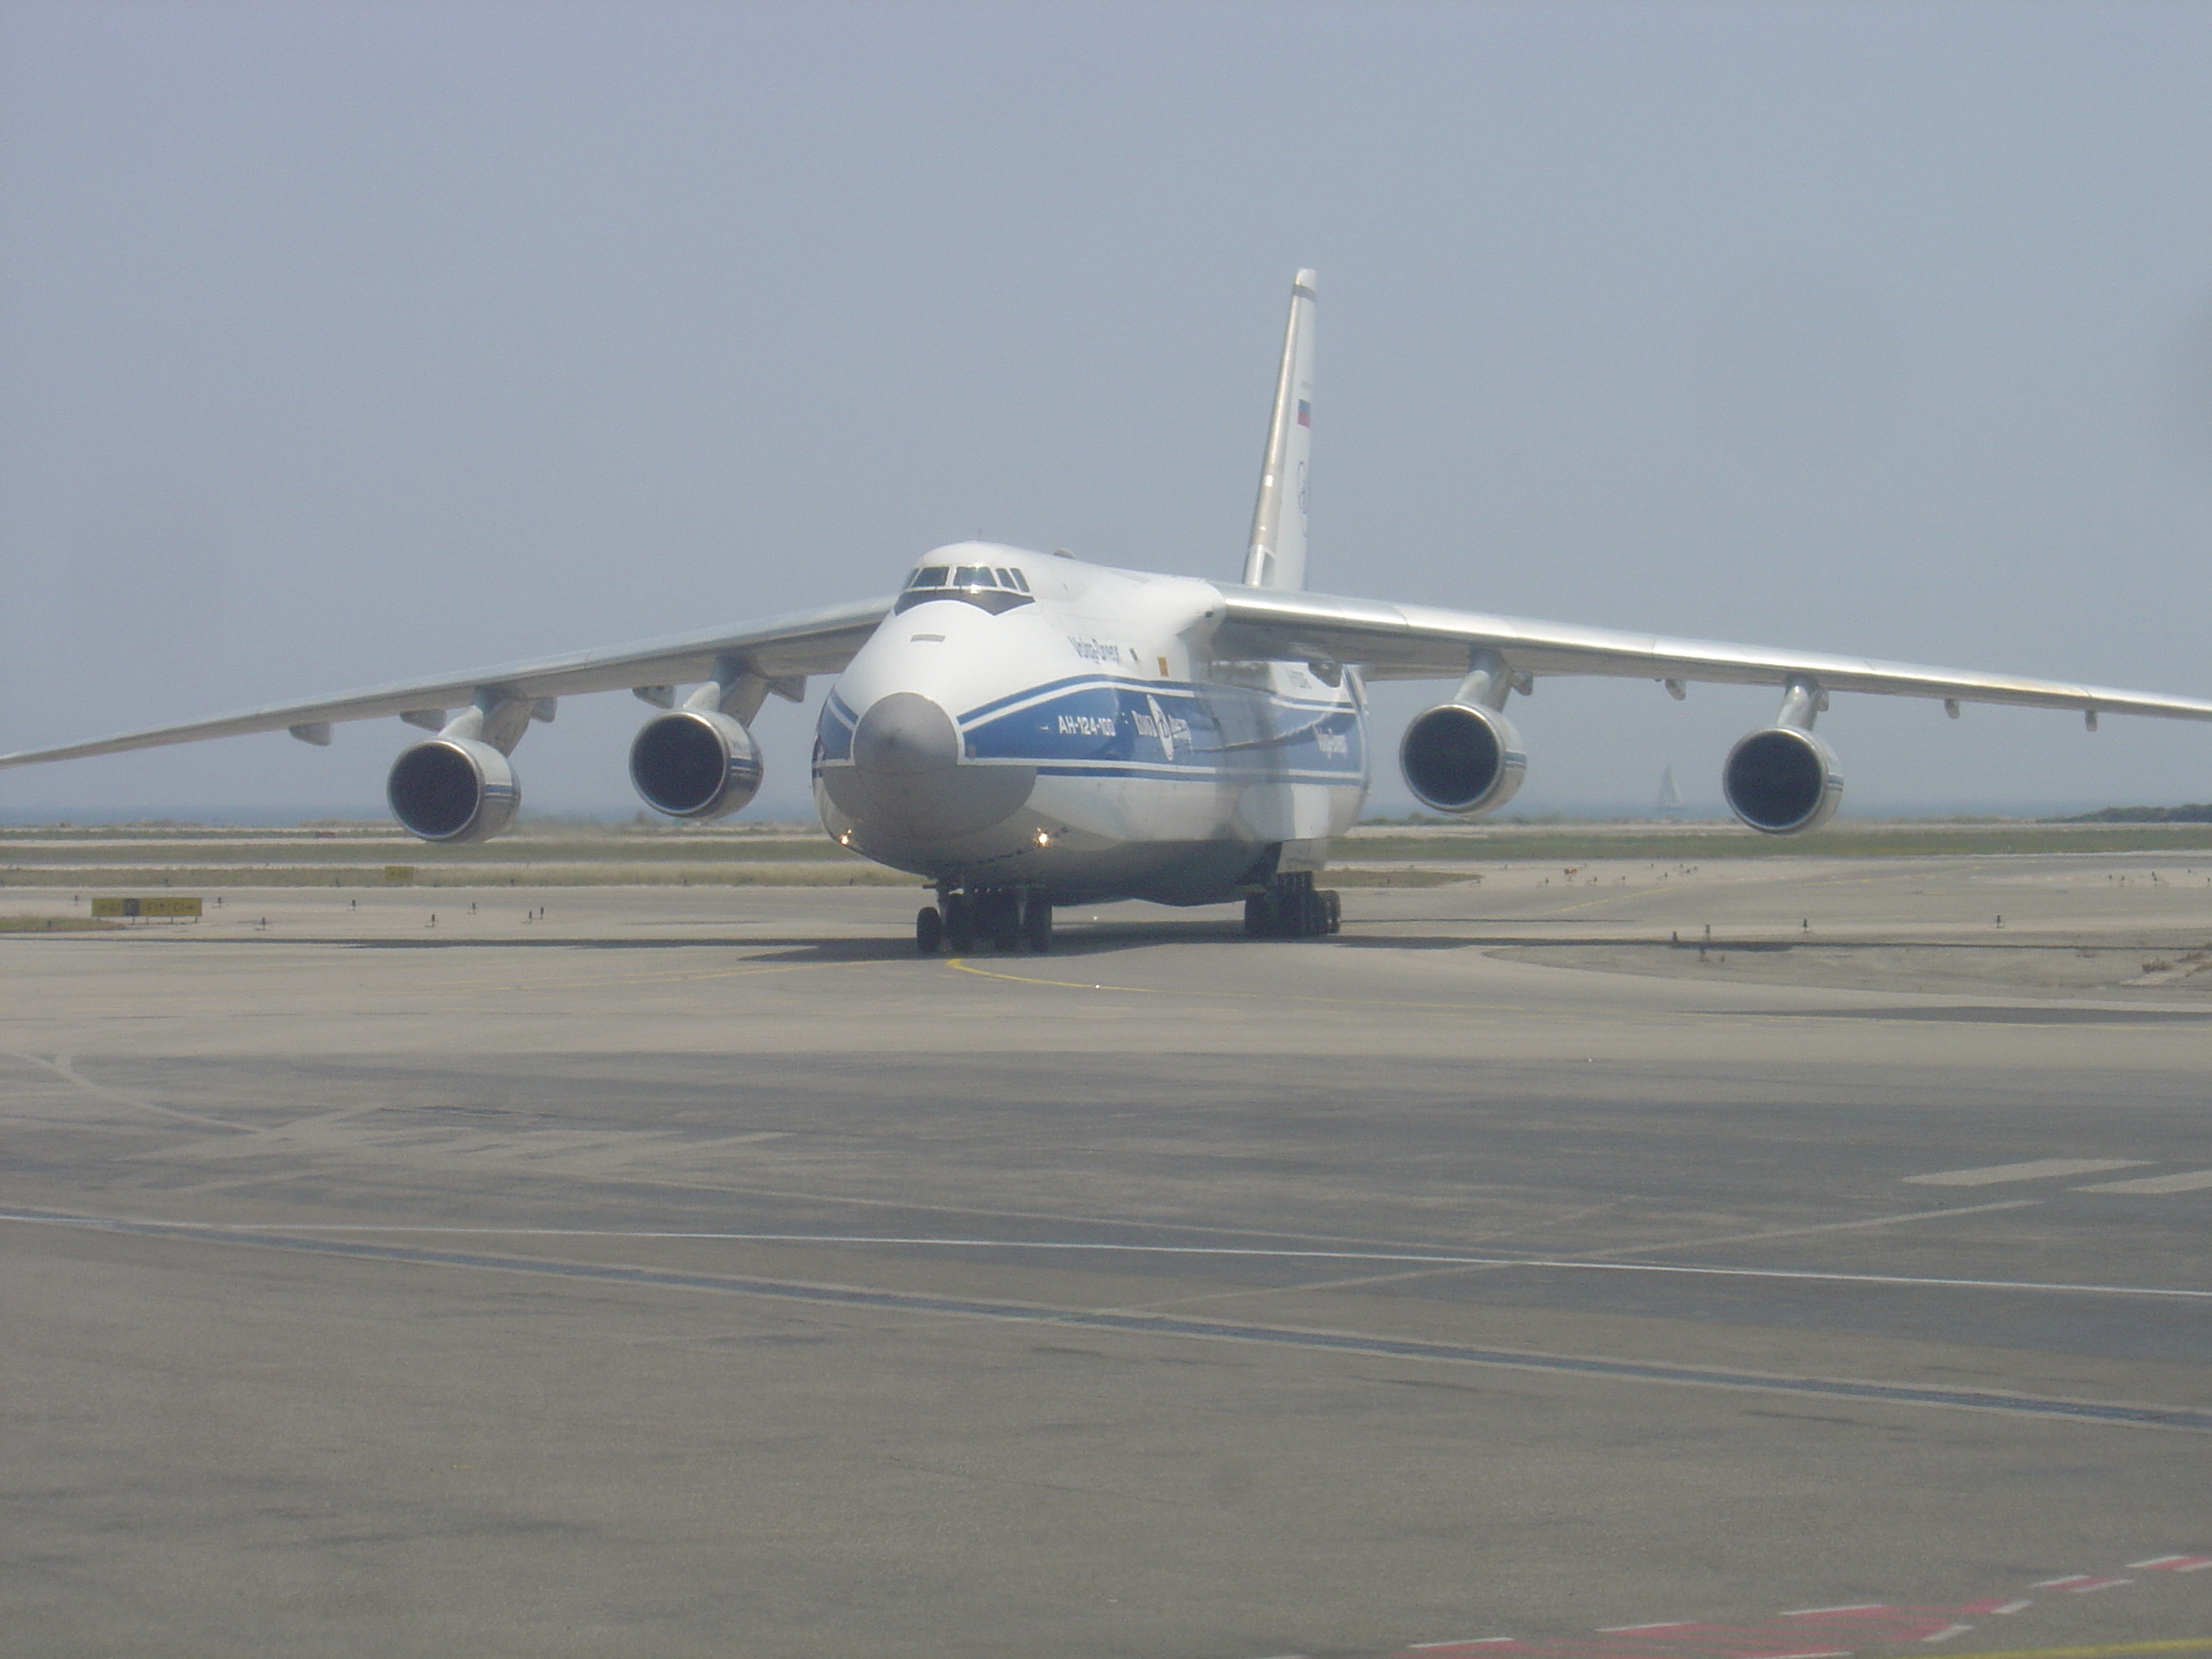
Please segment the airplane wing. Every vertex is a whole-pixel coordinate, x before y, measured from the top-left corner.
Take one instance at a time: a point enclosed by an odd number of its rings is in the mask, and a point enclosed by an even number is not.
[[[1820,690],[1864,692],[1976,702],[2212,720],[2212,701],[1852,657],[1698,641],[1257,587],[1222,586],[1225,611],[1214,638],[1217,653],[1324,659],[1358,665],[1369,679],[1458,678],[1468,672],[1472,652],[1495,651],[1516,675],[1591,675],[1674,681],[1784,685],[1794,677],[1809,678]]]
[[[773,618],[755,625],[656,639],[623,646],[501,665],[428,680],[395,684],[308,702],[283,704],[51,748],[0,755],[0,767],[78,758],[217,738],[286,729],[310,742],[327,742],[330,723],[397,715],[436,727],[447,710],[468,706],[482,694],[546,706],[541,718],[551,718],[547,700],[561,696],[630,688],[651,689],[710,678],[721,661],[740,659],[746,671],[773,682],[839,671],[850,660],[891,606],[885,598]]]

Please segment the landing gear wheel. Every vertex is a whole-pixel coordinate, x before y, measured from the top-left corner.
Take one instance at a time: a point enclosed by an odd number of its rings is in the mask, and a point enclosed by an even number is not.
[[[947,895],[943,901],[942,929],[944,944],[952,953],[963,955],[972,951],[975,941],[975,927],[973,904],[968,895],[956,892]]]
[[[937,954],[945,931],[942,915],[935,906],[924,906],[918,911],[915,924],[915,942],[919,953],[925,956]]]
[[[1022,908],[1022,939],[1031,951],[1041,954],[1050,951],[1053,935],[1053,909],[1048,898],[1042,892],[1030,894]]]
[[[1276,877],[1265,889],[1247,895],[1244,903],[1244,932],[1248,937],[1294,939],[1323,937],[1338,931],[1341,910],[1336,892],[1315,889],[1310,873],[1299,872]]]
[[[1325,933],[1332,935],[1340,933],[1341,912],[1340,895],[1335,890],[1327,890],[1321,896],[1323,901],[1325,917]]]

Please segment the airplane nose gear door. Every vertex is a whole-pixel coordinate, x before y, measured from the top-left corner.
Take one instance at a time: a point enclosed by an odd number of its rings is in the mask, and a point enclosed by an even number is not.
[[[955,954],[965,954],[973,950],[976,935],[975,913],[969,896],[957,890],[945,893],[941,902],[943,939],[946,949]]]
[[[1046,953],[1051,949],[1053,933],[1053,909],[1048,895],[1042,890],[1031,889],[1025,896],[1022,910],[1022,934],[1024,943],[1035,953]]]
[[[1023,935],[1021,896],[1015,889],[988,890],[976,896],[978,931],[987,933],[993,948],[1004,954],[1018,949]]]

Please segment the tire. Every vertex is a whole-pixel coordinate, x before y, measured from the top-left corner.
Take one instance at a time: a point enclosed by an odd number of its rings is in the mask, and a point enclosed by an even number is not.
[[[943,906],[942,925],[944,945],[951,952],[964,955],[972,951],[976,941],[973,903],[968,894],[954,893],[945,896]]]
[[[1041,891],[1029,896],[1022,908],[1022,933],[1024,941],[1031,951],[1041,954],[1050,951],[1053,937],[1053,909],[1049,901]]]
[[[1268,895],[1264,892],[1255,892],[1247,896],[1244,903],[1243,930],[1248,938],[1263,938],[1270,934],[1272,920]]]
[[[1332,936],[1340,933],[1341,919],[1340,896],[1336,890],[1328,890],[1322,893],[1326,921],[1325,932]]]
[[[918,952],[925,957],[938,953],[945,932],[942,915],[934,906],[924,906],[917,912],[915,927],[915,940]]]

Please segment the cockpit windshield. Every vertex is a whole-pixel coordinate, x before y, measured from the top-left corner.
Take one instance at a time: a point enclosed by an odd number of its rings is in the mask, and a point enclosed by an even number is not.
[[[1028,594],[1032,591],[1022,571],[1010,568],[957,567],[927,565],[915,569],[905,586],[908,590],[949,587],[972,590],[994,587]]]
[[[1031,589],[1022,571],[1012,568],[926,565],[914,570],[895,609],[901,612],[932,599],[958,600],[996,614],[1032,603]]]

